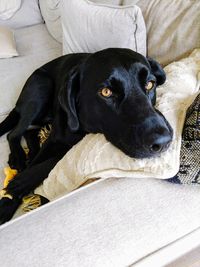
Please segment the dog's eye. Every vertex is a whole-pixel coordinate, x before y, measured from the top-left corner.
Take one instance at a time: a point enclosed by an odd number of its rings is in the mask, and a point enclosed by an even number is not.
[[[155,81],[151,80],[150,82],[149,80],[145,86],[145,88],[147,91],[151,91],[149,90],[153,89],[154,85],[155,85]]]
[[[112,95],[112,91],[108,88],[104,87],[106,88],[101,89],[100,92],[102,96],[108,98]]]

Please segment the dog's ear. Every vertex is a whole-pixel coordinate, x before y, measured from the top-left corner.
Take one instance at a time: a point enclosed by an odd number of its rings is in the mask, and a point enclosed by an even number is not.
[[[79,126],[79,121],[76,108],[76,100],[79,89],[80,84],[79,83],[79,79],[78,68],[75,67],[70,71],[64,84],[60,90],[58,97],[59,102],[62,108],[67,114],[68,125],[71,131],[74,132],[78,131],[80,124]]]
[[[163,69],[160,64],[156,61],[150,58],[147,58],[149,63],[150,64],[153,75],[156,77],[157,81],[157,85],[161,85],[165,82],[166,78],[166,75]]]

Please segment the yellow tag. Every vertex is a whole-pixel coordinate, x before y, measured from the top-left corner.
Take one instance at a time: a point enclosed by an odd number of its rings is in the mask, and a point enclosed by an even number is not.
[[[11,167],[6,167],[5,169],[4,167],[4,172],[6,176],[5,180],[4,178],[4,182],[3,184],[4,188],[6,188],[11,180],[17,175],[17,170],[13,169],[9,168]]]

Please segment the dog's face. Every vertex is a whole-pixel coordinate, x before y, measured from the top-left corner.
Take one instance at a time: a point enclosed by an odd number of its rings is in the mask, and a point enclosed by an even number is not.
[[[74,131],[80,128],[89,133],[103,133],[108,140],[117,147],[131,157],[141,158],[154,156],[167,149],[172,139],[172,129],[162,114],[155,109],[154,106],[156,99],[156,86],[165,82],[165,73],[157,62],[151,59],[147,59],[141,55],[128,49],[121,49],[115,48],[100,51],[89,56],[85,62],[74,71],[70,79],[71,84],[68,88],[66,97],[68,98],[67,110],[70,128]]]

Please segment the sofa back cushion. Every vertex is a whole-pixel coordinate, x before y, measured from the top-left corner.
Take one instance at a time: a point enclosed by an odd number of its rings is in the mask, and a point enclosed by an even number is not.
[[[38,0],[21,0],[21,5],[11,17],[7,19],[0,19],[0,25],[8,27],[14,29],[20,28],[37,24],[42,23],[43,23],[43,21],[42,16],[40,11],[39,6]]]
[[[147,39],[148,55],[156,59],[161,63],[165,65],[172,61],[177,60],[183,57],[188,55],[194,48],[200,47],[200,0],[190,0],[185,1],[175,0],[171,1],[161,0],[123,0],[123,4],[137,4],[141,8],[145,21],[147,29]]]
[[[0,25],[0,59],[3,58],[8,58],[16,56],[18,56],[17,49],[16,51],[16,46],[14,38],[14,35],[12,31],[8,28]]]
[[[136,6],[127,7],[119,6],[114,6],[103,4],[98,4],[85,0],[66,0],[62,2],[61,14],[63,31],[63,50],[64,54],[82,52],[93,52],[110,47],[120,47],[129,48],[146,56],[146,30],[142,14],[140,8]]]
[[[61,12],[60,8],[60,4],[61,0],[39,0],[40,7],[43,18],[45,21],[47,28],[49,32],[52,36],[55,39],[59,42],[62,43],[62,30],[60,14]],[[117,5],[121,5],[121,4],[123,0],[89,0],[92,2],[106,4]]]
[[[49,32],[57,41],[61,43],[62,41],[62,31],[60,15],[60,0],[39,0],[39,1],[41,12],[46,24],[46,26]]]
[[[0,3],[0,18],[1,20],[5,20],[11,18],[20,7],[21,5],[21,0],[1,0]]]

